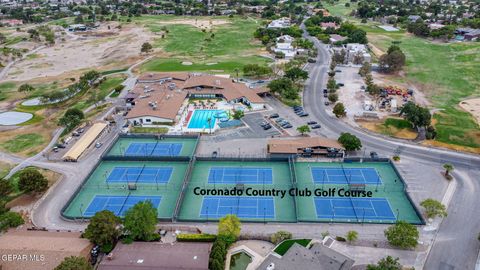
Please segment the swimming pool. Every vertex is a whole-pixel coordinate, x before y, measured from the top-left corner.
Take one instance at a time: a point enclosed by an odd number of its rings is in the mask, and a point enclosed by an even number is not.
[[[221,118],[226,117],[226,112],[222,110],[195,110],[189,122],[188,127],[193,129],[212,128],[214,127],[216,122],[218,118]],[[207,120],[210,119],[210,122]]]

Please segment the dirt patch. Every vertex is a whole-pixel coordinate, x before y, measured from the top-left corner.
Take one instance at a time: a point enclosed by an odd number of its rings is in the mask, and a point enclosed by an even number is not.
[[[460,107],[467,112],[471,114],[476,120],[479,125],[480,123],[480,98],[472,98],[474,99],[469,99],[461,101],[459,104]]]
[[[386,127],[388,126],[383,125],[384,120],[381,120],[377,121],[357,121],[358,124],[362,127],[373,132],[397,138],[412,140],[416,138],[417,137],[417,133],[411,130],[407,129],[399,129],[395,127],[391,126]]]
[[[209,19],[179,19],[181,20],[161,21],[157,22],[161,24],[166,24],[170,25],[171,24],[185,24],[193,26],[198,28],[203,29],[209,30],[216,26],[223,25],[231,23],[230,22],[226,20],[218,19],[213,20]]]
[[[426,94],[422,89],[436,89],[434,88],[430,88],[425,85],[416,84],[410,83],[403,83],[398,81],[399,79],[401,80],[405,78],[405,74],[401,73],[395,75],[378,73],[379,72],[375,72],[371,74],[375,75],[374,76],[375,83],[382,85],[390,85],[395,86],[406,89],[412,89],[414,93],[413,96],[413,100],[418,104],[424,106],[430,106],[431,102],[427,98]]]
[[[468,152],[473,153],[480,154],[480,148],[467,147],[463,146],[449,144],[441,142],[429,140],[425,141],[423,141],[422,144],[427,146],[440,147],[457,151]]]
[[[16,81],[28,81],[32,79],[59,76],[66,73],[71,73],[75,71],[84,71],[91,68],[103,70],[107,67],[118,68],[125,67],[139,58],[141,45],[145,42],[151,42],[154,35],[140,26],[131,25],[122,25],[120,29],[117,22],[104,23],[99,29],[91,32],[81,33],[69,33],[64,36],[64,41],[58,41],[55,45],[41,49],[36,53],[43,56],[36,58],[23,60],[15,64],[8,73],[5,79]],[[28,72],[19,73],[24,70],[28,70]]]

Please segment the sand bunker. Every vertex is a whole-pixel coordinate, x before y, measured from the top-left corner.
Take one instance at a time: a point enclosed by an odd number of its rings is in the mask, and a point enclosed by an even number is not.
[[[471,114],[476,119],[477,123],[479,123],[480,125],[480,98],[475,98],[471,99],[465,100],[459,103],[459,106],[463,109]]]

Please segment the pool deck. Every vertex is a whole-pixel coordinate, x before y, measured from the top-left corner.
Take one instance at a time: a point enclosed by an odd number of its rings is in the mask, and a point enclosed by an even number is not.
[[[244,252],[251,256],[252,262],[247,266],[246,270],[254,270],[258,268],[265,258],[273,249],[274,245],[270,243],[265,241],[253,240],[241,240],[243,241],[238,241],[232,245],[232,247],[228,250],[226,258],[225,266],[225,270],[229,270],[230,266],[231,256],[235,254],[240,252]]]

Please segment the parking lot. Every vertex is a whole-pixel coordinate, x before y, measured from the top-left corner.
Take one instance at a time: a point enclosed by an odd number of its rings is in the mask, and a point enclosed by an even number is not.
[[[266,120],[263,113],[257,112],[259,113],[250,113],[245,115],[242,120],[244,121],[246,125],[250,128],[257,137],[268,137],[277,136],[281,134],[281,133],[273,124],[271,129],[265,130],[261,125],[261,123],[266,121]]]

